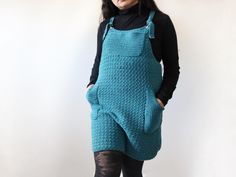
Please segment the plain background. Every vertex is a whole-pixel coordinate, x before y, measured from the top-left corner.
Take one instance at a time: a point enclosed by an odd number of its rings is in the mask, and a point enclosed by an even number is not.
[[[0,0],[0,177],[92,177],[95,169],[91,148],[90,119],[90,106],[85,98],[85,94],[96,52],[96,42],[97,28],[99,24],[100,8],[101,4],[100,0],[87,1],[77,0],[17,0]],[[143,169],[144,177],[235,177],[236,115],[235,103],[236,95],[235,89],[236,81],[235,62],[236,38],[236,3],[232,0],[167,0],[157,0],[157,5],[170,16],[175,26],[178,38],[180,62],[180,77],[175,91],[164,112],[163,129],[163,146],[154,160],[146,161]]]

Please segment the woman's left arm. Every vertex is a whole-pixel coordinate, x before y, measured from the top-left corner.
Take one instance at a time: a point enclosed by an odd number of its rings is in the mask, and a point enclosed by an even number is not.
[[[175,29],[171,19],[167,14],[165,14],[165,18],[163,20],[163,26],[161,32],[162,32],[161,45],[162,52],[161,53],[163,64],[164,70],[163,77],[163,81],[159,90],[156,94],[156,97],[161,100],[165,107],[166,103],[167,104],[168,100],[172,98],[173,93],[176,87],[180,72],[178,49],[177,37]]]

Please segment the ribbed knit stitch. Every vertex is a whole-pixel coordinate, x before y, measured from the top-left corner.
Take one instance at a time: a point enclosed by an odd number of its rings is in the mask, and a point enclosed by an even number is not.
[[[163,110],[165,109],[160,106],[156,99],[155,94],[161,86],[162,80],[162,69],[161,64],[157,61],[152,52],[151,44],[149,38],[154,38],[154,25],[152,21],[155,11],[150,11],[146,26],[129,30],[118,30],[113,27],[114,16],[110,18],[103,35],[103,46],[99,68],[99,73],[98,78],[94,86],[87,91],[86,97],[91,106],[92,147],[93,151],[108,150],[119,150],[137,160],[149,160],[155,157],[161,146],[161,129]]]

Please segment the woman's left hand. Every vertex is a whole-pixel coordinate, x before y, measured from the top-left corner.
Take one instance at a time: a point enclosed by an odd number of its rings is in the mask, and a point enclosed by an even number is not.
[[[162,102],[158,97],[157,100],[161,107],[164,108],[164,104]]]

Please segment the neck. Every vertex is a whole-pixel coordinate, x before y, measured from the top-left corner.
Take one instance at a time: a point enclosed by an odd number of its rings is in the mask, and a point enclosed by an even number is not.
[[[137,3],[128,8],[124,9],[119,9],[119,14],[121,15],[134,13],[138,13],[139,7],[139,3]]]

